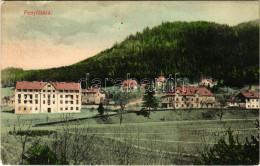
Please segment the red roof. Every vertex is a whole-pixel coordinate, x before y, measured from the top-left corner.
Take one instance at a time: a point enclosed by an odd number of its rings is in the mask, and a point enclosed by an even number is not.
[[[206,82],[207,81],[211,83],[213,82],[212,79],[203,78],[201,81],[202,82]]]
[[[140,87],[144,88],[148,85],[144,83],[140,85],[142,86]]]
[[[204,87],[185,86],[183,87],[176,87],[176,91],[179,91],[179,95],[186,96],[192,96],[196,94],[197,92],[202,96],[213,96],[215,95],[206,88]],[[174,92],[169,92],[171,93],[166,93],[166,96],[174,96],[177,94]]]
[[[250,92],[242,91],[241,94],[247,98],[259,98],[259,93],[257,92]]]
[[[161,82],[165,81],[165,77],[163,76],[159,76],[157,79],[158,82]]]
[[[46,82],[41,82],[35,81],[31,82],[23,81],[18,81],[16,84],[16,89],[25,89],[36,90],[40,90],[48,83]],[[70,82],[72,83],[60,82],[50,82],[55,88],[57,90],[80,90],[80,84],[78,83]]]
[[[83,88],[82,93],[96,93],[102,90],[98,87],[93,87],[88,89],[84,89]]]
[[[34,82],[21,81],[17,81],[16,84],[16,89],[22,89],[37,90],[41,90],[47,82],[38,82],[34,81]]]
[[[55,88],[57,90],[80,90],[80,83],[70,82],[69,83],[65,82],[50,82]]]
[[[128,86],[129,87],[133,87],[137,86],[137,82],[134,80],[126,80],[122,83],[121,87]]]

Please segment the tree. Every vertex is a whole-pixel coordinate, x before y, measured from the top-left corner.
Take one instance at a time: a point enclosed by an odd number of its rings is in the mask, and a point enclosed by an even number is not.
[[[120,126],[122,123],[123,119],[123,115],[126,104],[129,102],[130,98],[130,93],[132,92],[127,92],[119,90],[118,91],[117,93],[113,95],[113,99],[116,103],[116,104],[120,106],[120,109],[118,110],[120,122]]]
[[[158,102],[154,95],[155,95],[155,92],[153,88],[150,87],[146,89],[145,92],[144,96],[143,97],[143,103],[142,107],[145,109],[146,108],[148,108],[148,117],[150,117],[150,112],[151,108],[156,109],[158,106]]]
[[[100,103],[98,108],[98,112],[102,117],[104,113],[104,108],[102,103]]]
[[[225,141],[225,137],[222,137],[212,148],[211,147],[207,153],[201,155],[201,158],[199,162],[196,162],[196,164],[215,165],[254,165],[259,163],[259,129],[257,137],[251,135],[251,141],[246,138],[246,142],[245,144],[241,144],[238,140],[239,139],[235,140],[232,131],[228,130],[228,142]],[[256,125],[258,124],[259,126],[259,122],[258,119]]]
[[[25,127],[25,130],[22,130],[23,127],[20,120],[21,115],[18,115],[17,118],[17,122],[18,126],[17,130],[14,124],[13,128],[14,129],[10,131],[14,137],[17,141],[18,142],[20,143],[22,147],[21,160],[21,165],[25,164],[24,163],[25,158],[25,154],[27,146],[28,143],[31,142],[31,138],[29,138],[29,135],[25,134],[26,135],[20,134],[17,133],[22,133],[22,131],[26,132],[27,133],[29,132],[32,125],[32,121],[31,120],[29,125]]]

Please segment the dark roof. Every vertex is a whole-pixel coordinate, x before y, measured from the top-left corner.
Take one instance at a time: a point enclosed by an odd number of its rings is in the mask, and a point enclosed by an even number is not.
[[[246,98],[259,98],[259,93],[257,92],[249,92],[243,91],[239,93],[241,94]]]

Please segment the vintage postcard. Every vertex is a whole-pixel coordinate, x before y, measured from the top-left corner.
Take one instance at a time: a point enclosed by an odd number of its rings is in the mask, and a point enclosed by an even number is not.
[[[259,165],[259,2],[255,1],[2,1],[1,7],[1,164],[8,165]]]

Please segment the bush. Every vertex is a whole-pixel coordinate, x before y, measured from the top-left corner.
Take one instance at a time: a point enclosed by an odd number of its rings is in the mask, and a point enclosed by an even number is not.
[[[23,136],[25,135],[33,137],[35,136],[39,136],[50,135],[54,133],[56,131],[41,130],[31,130],[27,131],[9,131],[9,134],[13,135],[16,134],[14,135],[19,135]]]
[[[58,158],[56,154],[46,145],[42,146],[38,143],[36,143],[26,152],[27,156],[25,157],[26,163],[26,164],[33,165],[37,165],[41,164],[46,165],[66,165],[70,163],[63,157],[59,158]]]
[[[196,164],[215,165],[251,165],[258,164],[259,162],[259,134],[257,137],[251,136],[251,140],[249,142],[248,138],[246,138],[246,142],[245,144],[241,144],[238,140],[236,141],[233,136],[232,132],[229,129],[228,134],[228,142],[226,142],[224,137],[219,140],[217,144],[212,147],[206,154],[202,154],[201,156],[201,160],[197,162],[196,163]]]

